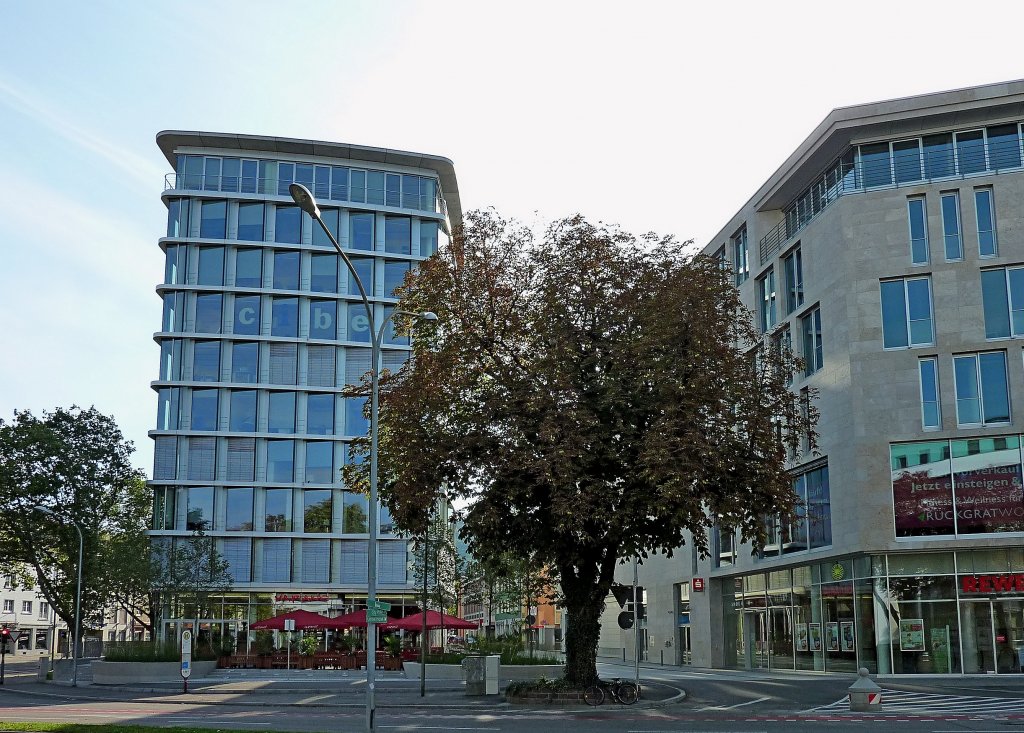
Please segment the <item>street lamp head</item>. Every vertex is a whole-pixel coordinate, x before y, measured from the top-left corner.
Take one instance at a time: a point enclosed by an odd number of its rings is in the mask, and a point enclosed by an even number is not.
[[[50,509],[41,505],[37,505],[33,507],[37,511],[44,514],[52,516],[56,516],[56,513]]]
[[[419,318],[424,321],[436,322],[438,320],[438,316],[434,312],[430,311],[424,311],[419,314]]]
[[[294,201],[300,208],[315,219],[320,219],[320,212],[314,197],[307,187],[298,183],[291,183],[289,186],[289,192]]]

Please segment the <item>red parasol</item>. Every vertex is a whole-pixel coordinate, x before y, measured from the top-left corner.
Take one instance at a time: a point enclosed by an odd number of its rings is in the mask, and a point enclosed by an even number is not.
[[[328,619],[325,628],[336,629],[344,629],[352,627],[366,628],[368,624],[366,618],[366,610],[365,609]],[[394,630],[396,621],[390,617],[386,617],[386,622],[375,624],[380,629],[385,631]]]
[[[294,620],[296,630],[329,628],[331,619],[316,613],[299,609],[250,624],[250,630],[284,630],[285,620]]]
[[[457,617],[444,614],[432,610],[427,612],[427,629],[443,628],[450,629],[477,629],[480,624]],[[423,613],[416,613],[393,622],[393,628],[412,631],[423,630]]]

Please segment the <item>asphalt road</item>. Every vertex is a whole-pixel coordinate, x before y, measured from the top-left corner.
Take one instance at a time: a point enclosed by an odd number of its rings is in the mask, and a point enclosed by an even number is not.
[[[685,689],[684,700],[654,708],[606,706],[598,708],[522,708],[490,700],[468,699],[451,686],[429,693],[423,707],[403,679],[382,680],[376,724],[380,731],[494,731],[520,733],[612,731],[626,733],[739,733],[899,728],[910,733],[1024,731],[1024,680],[1018,678],[882,680],[887,702],[883,713],[867,715],[848,714],[844,696],[852,678],[805,674],[780,675],[671,668],[642,668],[644,682]],[[293,692],[286,685],[275,695],[265,689],[226,693],[193,694],[185,698],[169,692],[120,692],[102,688],[72,688],[36,685],[30,674],[14,669],[0,695],[0,721],[31,721],[97,723],[130,723],[163,726],[194,726],[215,729],[355,733],[364,730],[363,700],[354,678],[346,690],[338,690],[337,681],[321,681],[321,690],[312,682]],[[602,677],[632,677],[632,667],[602,664]]]

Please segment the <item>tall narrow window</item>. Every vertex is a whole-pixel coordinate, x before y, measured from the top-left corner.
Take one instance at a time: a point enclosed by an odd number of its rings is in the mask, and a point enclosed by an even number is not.
[[[226,235],[226,201],[203,201],[200,210],[200,238],[224,239]]]
[[[235,267],[235,287],[259,288],[262,284],[262,267],[263,253],[261,249],[253,248],[237,249]]]
[[[196,304],[194,330],[198,333],[221,333],[222,295],[219,293],[197,293],[196,298]]]
[[[237,239],[248,241],[262,241],[264,237],[264,223],[265,209],[263,203],[240,203],[238,209]]]
[[[823,361],[822,329],[820,308],[815,308],[801,319],[801,325],[803,337],[803,346],[805,366],[805,376],[809,376],[822,368]]]
[[[920,277],[881,282],[881,294],[883,341],[884,348],[898,348],[933,344],[934,339],[932,324],[932,312],[929,277]]]
[[[288,483],[293,481],[294,471],[294,440],[267,440],[267,451],[266,478],[268,482],[279,482]]]
[[[1009,423],[1010,419],[1010,408],[1006,364],[1006,353],[1002,351],[955,355],[953,359],[958,425],[983,425]]]
[[[975,203],[979,245],[979,253],[981,257],[990,257],[998,255],[996,237],[993,192],[991,188],[980,188],[975,190]]]
[[[1004,125],[991,127],[987,129],[990,169],[997,170],[1017,167],[1021,167],[1021,160],[1020,139],[1017,124]]]
[[[368,250],[369,251],[374,249],[374,229],[375,215],[371,213],[353,213],[349,215],[349,236],[348,249]]]
[[[929,260],[929,251],[927,231],[926,202],[924,197],[908,198],[908,212],[911,258],[912,264],[926,264]]]
[[[776,287],[774,269],[770,269],[758,280],[760,299],[760,320],[762,333],[772,329],[777,321],[776,298]]]
[[[951,133],[937,134],[923,137],[925,173],[927,179],[946,177],[955,174],[955,160],[952,137]]]
[[[945,253],[946,260],[963,260],[963,253],[961,233],[959,194],[955,192],[942,193],[941,200]]]
[[[981,272],[981,280],[986,338],[1005,338],[1011,336],[1024,336],[1024,267],[987,269]]]
[[[801,249],[798,247],[784,258],[784,271],[786,282],[786,314],[790,314],[804,302],[804,292]]]
[[[748,279],[750,273],[748,255],[747,229],[744,225],[737,233],[732,236],[733,255],[733,259],[735,270],[736,282],[737,286]]]
[[[956,133],[956,152],[959,171],[960,175],[984,171],[987,167],[986,162],[984,135],[982,130],[972,130],[974,131],[960,132]]]
[[[920,150],[920,143],[918,139],[895,142],[892,145],[892,152],[895,176],[897,184],[921,180],[922,176],[922,168]]]
[[[919,374],[921,401],[922,427],[926,430],[936,430],[941,428],[941,418],[938,385],[937,358],[931,357],[919,360]]]
[[[267,532],[290,532],[292,528],[292,489],[265,489],[265,514],[264,527]]]

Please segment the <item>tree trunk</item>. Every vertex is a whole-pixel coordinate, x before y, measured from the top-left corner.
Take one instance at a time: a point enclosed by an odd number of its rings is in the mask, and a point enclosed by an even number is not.
[[[580,686],[592,685],[597,679],[596,661],[600,632],[600,618],[604,605],[604,598],[596,599],[592,593],[581,594],[583,598],[566,596],[567,629],[565,639],[566,665],[566,679]]]

